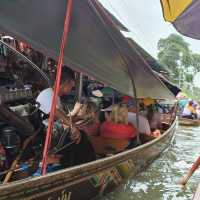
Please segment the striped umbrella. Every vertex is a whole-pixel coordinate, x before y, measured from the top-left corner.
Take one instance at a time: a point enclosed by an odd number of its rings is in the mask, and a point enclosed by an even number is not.
[[[177,31],[186,36],[197,39],[200,39],[200,0],[161,0],[161,3],[163,10],[164,19],[169,22],[171,22],[177,30]]]

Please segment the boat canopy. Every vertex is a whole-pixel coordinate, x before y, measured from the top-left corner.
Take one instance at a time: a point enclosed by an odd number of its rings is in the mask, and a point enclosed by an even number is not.
[[[197,39],[200,39],[200,19],[199,21],[200,15],[200,1],[198,0],[171,0],[161,0],[161,3],[163,11],[163,15],[165,20],[172,23],[177,30],[178,31],[182,34],[189,37]]]
[[[130,96],[134,96],[133,79],[135,84],[138,98],[169,99],[174,99],[174,96],[153,72],[146,61],[139,52],[128,44],[127,40],[122,34],[116,24],[102,8],[102,6],[97,0],[73,0],[73,10],[67,46],[65,52],[64,63],[75,70],[82,72],[97,79],[98,81],[103,82],[122,93]],[[58,57],[61,37],[63,29],[65,11],[67,0],[56,1],[52,0],[31,0],[27,1],[17,0],[13,1],[1,0],[0,13],[0,29],[10,35],[29,44],[36,49],[55,59],[59,58]]]
[[[120,31],[129,32],[129,29],[116,18],[113,14],[108,11],[105,7],[101,6],[104,11],[104,13],[105,11],[108,16],[109,14],[109,16],[118,28]]]
[[[181,89],[177,86],[174,84],[164,76],[162,74],[155,71],[154,73],[157,75],[166,86],[174,95],[175,96],[177,96],[180,91],[181,93]]]
[[[127,39],[130,45],[136,48],[145,59],[149,65],[150,65],[153,70],[159,73],[169,74],[173,72],[166,66],[161,65],[156,59],[152,56],[144,49],[136,43],[133,39],[128,37]]]
[[[145,59],[154,72],[160,79],[171,92],[176,96],[181,90],[181,89],[167,79],[163,74],[167,74],[167,75],[171,73],[171,70],[166,67],[163,66],[154,58],[145,50],[141,47],[134,41],[130,38],[127,38],[129,43],[131,46],[136,48]]]

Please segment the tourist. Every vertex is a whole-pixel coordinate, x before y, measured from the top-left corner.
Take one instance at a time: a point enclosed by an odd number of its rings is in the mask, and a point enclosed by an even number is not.
[[[153,129],[151,130],[150,124],[148,120],[145,116],[143,116],[139,113],[138,116],[138,124],[137,121],[137,111],[139,112],[139,107],[137,110],[137,105],[137,104],[135,99],[131,98],[132,99],[129,99],[127,103],[128,109],[128,121],[134,125],[138,130],[141,133],[151,136],[155,137],[159,137],[161,134],[160,135],[160,131],[157,126],[156,129]],[[154,125],[152,120],[152,126]],[[153,113],[152,117],[154,115]],[[156,117],[156,115],[154,116]],[[154,118],[156,119],[158,118]],[[156,121],[157,123],[157,120]]]
[[[186,106],[185,106],[183,110],[182,115],[183,118],[194,119],[197,117],[196,114],[196,112],[194,108],[194,103],[191,99]]]
[[[80,113],[79,117],[83,120],[83,124],[81,125],[79,125],[77,124],[80,130],[84,131],[88,136],[99,136],[99,130],[100,126],[99,117],[99,109],[97,105],[93,102],[89,101],[83,106],[86,108],[82,109],[85,111],[80,110]]]
[[[151,135],[151,131],[149,123],[147,119],[143,116],[139,114],[138,115],[138,120],[139,124],[137,124],[137,119],[136,115],[137,117],[136,111],[137,113],[137,104],[135,100],[134,99],[130,99],[127,103],[128,109],[128,119],[129,123],[132,123],[134,127],[138,127],[137,128],[140,133],[148,134],[146,135]],[[138,110],[139,112],[139,109]]]
[[[130,123],[128,121],[128,110],[126,105],[120,104],[118,105],[116,105],[112,106],[112,110],[108,118],[108,116],[107,115],[107,120],[104,122],[103,123],[100,128],[100,136],[104,138],[108,138],[121,141],[124,140],[128,141],[127,142],[126,145],[128,146],[124,146],[124,149],[128,147],[131,141],[132,140],[136,138],[137,132],[136,128]],[[113,146],[113,148],[117,148],[115,147]]]
[[[160,114],[155,106],[156,105],[149,105],[147,108],[147,118],[149,122],[151,130],[152,131],[154,131],[158,129],[158,130],[162,129],[161,116],[161,114]]]
[[[71,126],[68,115],[63,110],[60,98],[62,95],[66,95],[69,94],[75,82],[74,81],[75,77],[74,72],[70,69],[66,67],[63,67],[62,71],[60,88],[59,89],[57,103],[56,110],[55,114],[56,120],[62,122],[63,126],[68,129],[70,128],[70,138],[66,136],[65,143],[65,144],[68,143],[72,142],[71,146],[67,148],[58,153],[62,153],[62,157],[53,155],[51,156],[56,159],[54,159],[54,160],[56,164],[59,160],[63,168],[64,167],[68,167],[74,165],[79,164],[90,161],[95,159],[95,157],[93,149],[85,134],[74,126],[73,126],[71,130]],[[36,101],[40,103],[40,110],[45,114],[48,116],[50,112],[52,102],[53,92],[53,88],[48,88],[42,91],[41,91],[36,100]],[[47,125],[47,121],[44,121],[45,125]],[[52,162],[51,158],[48,159]]]

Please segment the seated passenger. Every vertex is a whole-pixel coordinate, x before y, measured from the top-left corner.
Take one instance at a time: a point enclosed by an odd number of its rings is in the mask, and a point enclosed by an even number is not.
[[[147,118],[149,122],[151,130],[152,131],[154,131],[158,129],[162,129],[161,116],[161,114],[152,106],[154,105],[151,105],[147,107]]]
[[[137,126],[137,121],[136,114],[137,108],[136,101],[134,99],[130,99],[127,103],[128,109],[128,122],[133,124],[136,128]],[[146,135],[151,135],[151,131],[149,123],[147,119],[143,116],[139,114],[138,116],[139,120],[139,124],[138,131],[141,133],[148,134]]]
[[[182,114],[182,116],[183,118],[194,119],[197,117],[196,114],[196,112],[193,106],[194,106],[194,104],[192,100],[190,100],[188,104],[184,107]]]
[[[125,148],[124,149],[129,146],[129,141],[136,138],[137,132],[136,128],[130,123],[128,121],[128,110],[126,106],[121,104],[119,105],[117,105],[113,106],[112,111],[110,114],[110,117],[104,122],[103,123],[100,128],[100,135],[101,137],[115,140],[120,141],[126,141],[128,142],[124,144],[128,145],[123,147]],[[111,145],[114,149],[118,149],[117,148],[113,142],[113,146],[111,143]],[[111,140],[110,140],[111,142],[113,141]]]
[[[197,119],[200,119],[200,106],[198,104],[196,110],[197,115]]]
[[[79,129],[83,131],[89,136],[98,136],[99,134],[100,123],[98,118],[99,116],[98,108],[96,104],[93,102],[87,102],[86,107],[84,111],[81,115],[80,117],[82,116],[83,121],[85,121],[85,123],[84,124],[79,126]]]
[[[138,114],[138,119],[139,123],[138,130],[141,134],[142,133],[156,137],[160,136],[160,133],[158,133],[157,129],[154,135],[154,129],[152,132],[151,130],[149,122],[146,117],[142,116],[143,115]],[[130,99],[127,103],[128,109],[128,121],[134,125],[136,128],[137,126],[137,119],[136,115],[137,107],[136,101],[134,99]]]
[[[66,167],[91,161],[95,159],[95,156],[94,151],[92,146],[87,138],[87,135],[82,131],[75,127],[73,127],[65,139],[65,144],[69,143],[73,143],[68,147],[63,149],[61,154],[62,154],[60,159],[60,156],[53,156],[53,160],[57,161],[60,161],[62,167]],[[62,124],[65,128],[69,128],[70,126],[69,118],[63,109],[63,108],[60,97],[63,95],[68,95],[70,92],[75,83],[75,76],[74,72],[70,69],[66,67],[63,67],[62,71],[60,88],[59,89],[59,94],[57,102],[55,115],[56,121],[62,122]],[[55,88],[48,88],[42,91],[41,91],[36,100],[36,101],[40,103],[40,109],[45,115],[49,116],[51,108],[54,89]],[[45,126],[47,123],[47,121],[44,121]]]

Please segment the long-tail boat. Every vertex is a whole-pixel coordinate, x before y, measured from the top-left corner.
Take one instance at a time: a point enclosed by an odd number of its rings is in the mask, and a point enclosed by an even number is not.
[[[139,98],[168,99],[174,99],[173,95],[153,72],[146,61],[138,51],[129,45],[126,39],[119,30],[119,26],[105,10],[97,0],[74,0],[73,5],[68,42],[65,52],[64,59],[64,63],[75,70],[82,72],[96,78],[98,81],[103,82],[124,94]],[[135,175],[146,167],[166,149],[171,144],[176,128],[177,120],[175,117],[172,123],[165,123],[165,129],[160,137],[154,138],[140,134],[141,145],[133,149],[129,150],[84,164],[72,167],[38,177],[32,177],[17,181],[0,185],[0,200],[27,199],[66,199],[64,200],[90,199],[103,194],[112,190],[120,184],[125,178]],[[32,47],[45,53],[56,60],[59,53],[60,36],[62,35],[64,17],[66,12],[66,8],[70,0],[66,1],[62,0],[60,1],[44,0],[24,1],[18,0],[12,1],[2,0],[0,8],[0,29],[12,36],[32,45]]]
[[[169,129],[164,132],[161,137],[152,140],[134,149],[123,152],[112,156],[88,163],[48,174],[40,177],[30,178],[20,181],[5,184],[0,186],[0,200],[27,199],[25,200],[33,199],[49,199],[47,200],[56,199],[75,199],[73,200],[91,199],[97,196],[111,191],[120,185],[125,178],[136,175],[146,167],[156,158],[170,145],[173,138],[176,127],[177,119],[171,125]]]
[[[179,121],[178,119],[179,123],[179,125],[186,126],[200,126],[200,120],[198,119],[191,119],[183,118],[179,117]]]

